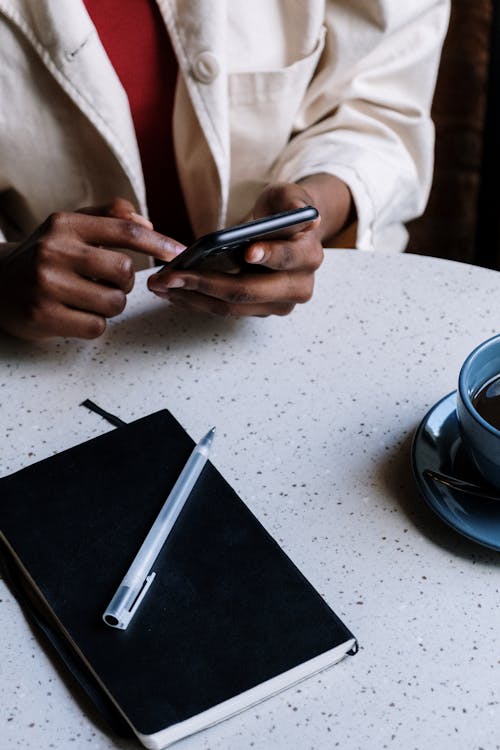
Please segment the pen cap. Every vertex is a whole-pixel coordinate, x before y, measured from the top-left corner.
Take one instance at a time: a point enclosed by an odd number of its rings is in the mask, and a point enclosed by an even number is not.
[[[137,588],[121,585],[113,597],[109,605],[103,615],[104,622],[111,627],[125,630],[128,626],[153,581],[156,574],[153,572],[147,576],[142,586],[138,592]]]

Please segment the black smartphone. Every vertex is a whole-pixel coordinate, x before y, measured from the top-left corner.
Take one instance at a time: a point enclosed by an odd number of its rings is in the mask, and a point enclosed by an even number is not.
[[[259,267],[252,264],[246,264],[244,260],[244,253],[247,247],[261,239],[268,239],[284,237],[283,232],[288,228],[308,223],[316,219],[319,215],[317,209],[311,206],[279,213],[266,217],[230,227],[205,235],[198,239],[170,262],[165,264],[164,268],[183,270],[191,269],[196,270],[209,270],[225,272],[235,272],[240,271],[247,266],[255,271]]]

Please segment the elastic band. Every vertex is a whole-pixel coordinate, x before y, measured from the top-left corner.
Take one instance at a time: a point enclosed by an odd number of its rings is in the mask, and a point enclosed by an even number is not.
[[[79,405],[81,405],[98,414],[115,426],[118,427],[128,424],[118,417],[106,411],[97,405],[89,399],[87,399]]]

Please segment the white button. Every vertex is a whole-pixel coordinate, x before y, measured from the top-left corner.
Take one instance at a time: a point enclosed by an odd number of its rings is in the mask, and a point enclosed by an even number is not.
[[[216,56],[212,53],[208,51],[204,51],[199,54],[193,64],[192,69],[192,73],[197,80],[203,83],[210,83],[218,76],[220,69],[219,63]]]

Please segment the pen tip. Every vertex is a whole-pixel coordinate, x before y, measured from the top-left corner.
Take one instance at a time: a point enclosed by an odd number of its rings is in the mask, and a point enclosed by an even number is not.
[[[207,433],[203,439],[202,440],[206,445],[206,446],[210,447],[214,439],[215,431],[215,427],[212,427]]]

